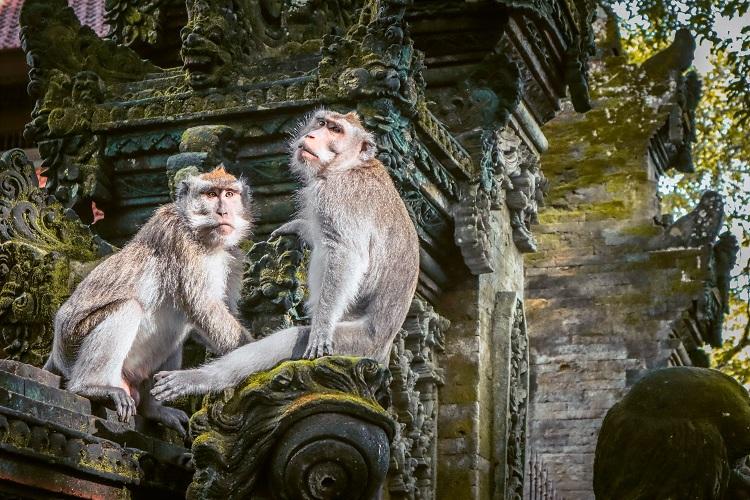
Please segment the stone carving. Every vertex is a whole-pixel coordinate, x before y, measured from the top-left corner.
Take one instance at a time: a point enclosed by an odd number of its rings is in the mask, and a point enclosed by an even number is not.
[[[529,398],[529,348],[523,304],[519,295],[514,292],[502,292],[497,294],[493,314],[493,348],[494,354],[493,371],[495,402],[493,431],[495,444],[493,449],[495,486],[492,498],[500,500],[507,498],[519,499],[523,498],[525,478],[527,432],[526,428]]]
[[[283,57],[298,53],[314,53],[321,48],[321,36],[339,31],[354,24],[356,10],[363,2],[359,0],[345,0],[334,4],[309,0],[279,0],[271,2],[263,0],[243,0],[229,4],[214,0],[188,0],[187,4],[188,22],[181,35],[182,43],[181,55],[190,86],[196,89],[224,86],[231,80],[238,81],[237,76],[253,77],[253,62],[270,57]]]
[[[657,80],[666,80],[673,73],[680,75],[688,69],[692,64],[696,47],[696,43],[692,35],[689,30],[685,28],[681,28],[676,31],[674,40],[670,46],[652,56],[641,65],[641,69],[648,75]]]
[[[476,164],[481,164],[484,160],[486,135],[503,128],[508,122],[511,115],[519,103],[523,92],[518,64],[503,53],[491,53],[482,61],[468,78],[452,87],[441,87],[429,94],[430,99],[436,100],[435,108],[436,113],[452,133],[473,157]],[[488,182],[483,177],[491,176],[493,172],[486,174],[484,167],[480,173],[484,183]]]
[[[692,64],[696,44],[689,30],[683,28],[676,32],[674,41],[670,46],[654,55],[641,65],[644,74],[655,84],[656,88],[666,92],[667,102],[658,110],[665,115],[666,122],[651,140],[657,173],[661,174],[672,167],[683,173],[690,173],[694,171],[692,156],[692,143],[696,141],[695,130],[695,111],[701,95],[701,82],[696,72],[692,71],[682,75]]]
[[[38,365],[45,359],[51,346],[53,315],[70,292],[81,270],[81,263],[93,261],[112,251],[112,247],[93,234],[80,221],[72,210],[66,209],[39,187],[34,168],[20,148],[3,153],[0,159],[0,340],[4,353],[3,357]]]
[[[719,295],[720,307],[712,324],[712,329],[708,343],[715,347],[720,347],[723,342],[722,336],[723,330],[724,316],[730,313],[729,307],[731,274],[735,266],[740,247],[736,237],[728,231],[721,234],[718,239],[713,248],[713,255],[715,283]]]
[[[504,177],[501,184],[506,190],[506,204],[510,212],[514,243],[521,252],[535,252],[537,248],[535,240],[531,231],[531,225],[537,223],[538,209],[544,205],[544,196],[548,188],[548,182],[541,171],[538,157],[527,148],[513,131],[507,128],[500,133],[498,148],[501,153]]]
[[[157,45],[163,29],[164,13],[173,7],[184,7],[184,0],[106,0],[105,20],[110,29],[109,38],[118,43],[127,46],[140,44],[147,44],[153,46]]]
[[[605,417],[597,442],[594,470],[594,491],[597,498],[617,499],[634,498],[681,498],[720,499],[741,498],[738,490],[748,488],[745,464],[750,451],[750,398],[746,390],[734,379],[716,370],[692,367],[676,367],[651,371],[639,380],[625,397],[611,408]]]
[[[343,357],[325,357],[310,361],[289,361],[268,372],[256,374],[235,389],[207,398],[204,407],[191,419],[191,433],[194,437],[193,449],[196,473],[187,494],[189,498],[354,498],[369,499],[379,490],[388,466],[388,444],[393,436],[394,424],[384,409],[389,406],[388,385],[390,381],[388,371],[372,360]]]
[[[438,394],[438,388],[443,382],[442,370],[438,366],[437,357],[444,347],[444,336],[451,323],[437,313],[426,301],[415,297],[401,333],[396,339],[391,356],[390,369],[393,376],[391,387],[393,402],[392,412],[397,416],[398,422],[396,436],[393,440],[388,489],[392,499],[433,499],[435,494]]]
[[[411,0],[369,0],[363,8],[358,22],[350,28],[344,36],[330,35],[323,38],[323,58],[318,66],[320,86],[317,94],[325,100],[337,100],[390,97],[407,111],[413,113],[425,86],[421,73],[423,66],[423,55],[415,50],[404,17],[405,10]]]
[[[183,493],[192,474],[189,466],[190,456],[180,439],[171,439],[167,432],[158,432],[155,427],[132,422],[124,423],[114,420],[106,420],[106,410],[93,408],[90,400],[60,389],[61,378],[31,365],[0,358],[0,445],[3,449],[3,465],[2,498],[8,498],[7,490],[16,491],[13,485],[33,486],[33,496],[60,498],[61,484],[68,498],[122,498],[125,489],[134,497],[166,495],[170,499]]]
[[[454,208],[454,241],[461,251],[464,261],[471,272],[476,275],[493,272],[494,268],[491,261],[490,220],[490,215],[491,204],[489,195],[476,184],[466,185],[466,186]]]
[[[250,330],[256,338],[263,337],[280,329],[291,326],[305,319],[306,315],[303,305],[303,300],[306,288],[303,284],[306,267],[305,262],[306,256],[299,238],[291,236],[281,236],[268,241],[261,241],[254,244],[246,256],[247,266],[245,272],[239,309]]]
[[[504,492],[506,497],[522,499],[524,487],[524,475],[526,444],[526,425],[528,406],[528,382],[529,372],[528,349],[528,341],[523,310],[519,301],[515,311],[510,342],[511,347],[510,368],[509,400],[506,415],[508,432],[507,436],[505,482]]]
[[[25,140],[38,142],[48,178],[47,189],[54,193],[57,199],[68,207],[76,207],[82,215],[89,211],[88,203],[80,203],[87,197],[107,198],[106,185],[98,175],[97,157],[99,146],[91,131],[97,104],[108,94],[107,84],[141,79],[149,72],[158,71],[157,67],[141,59],[131,50],[100,38],[88,27],[82,26],[65,0],[28,0],[22,7],[20,19],[22,44],[31,66],[28,89],[30,96],[36,100],[31,120],[24,132]]]
[[[677,247],[698,247],[713,243],[718,235],[723,222],[724,210],[724,204],[722,196],[715,191],[709,190],[704,193],[695,209],[682,217],[665,229],[664,233],[653,237],[646,245],[649,250],[656,250]]]

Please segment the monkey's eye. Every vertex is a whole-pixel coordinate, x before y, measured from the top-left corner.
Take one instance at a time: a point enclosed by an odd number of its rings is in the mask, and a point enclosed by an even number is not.
[[[215,198],[218,196],[216,192],[214,191],[209,191],[205,193],[207,197],[211,198]]]
[[[336,125],[334,125],[328,128],[333,132],[337,134],[339,134],[343,132],[343,130],[340,126]]]
[[[225,193],[225,197],[229,198],[233,197],[235,193],[232,191],[226,191]]]
[[[326,123],[325,120],[322,119],[318,119],[317,124],[321,127],[325,126]]]

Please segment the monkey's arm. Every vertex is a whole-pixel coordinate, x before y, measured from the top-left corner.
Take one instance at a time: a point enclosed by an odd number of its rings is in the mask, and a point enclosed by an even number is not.
[[[231,313],[227,305],[221,301],[203,297],[197,297],[192,300],[188,297],[189,302],[185,310],[189,321],[196,327],[199,334],[217,354],[224,354],[252,340],[252,336]]]
[[[368,255],[361,242],[346,242],[327,239],[323,241],[328,250],[317,304],[312,319],[309,343],[304,357],[312,359],[334,353],[334,345],[333,332],[347,309],[356,298],[362,278],[368,267]]]

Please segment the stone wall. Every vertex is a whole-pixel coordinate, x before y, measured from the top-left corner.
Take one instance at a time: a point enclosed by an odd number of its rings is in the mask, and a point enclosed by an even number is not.
[[[543,128],[551,147],[542,157],[542,166],[552,185],[545,209],[540,212],[540,225],[535,228],[541,251],[526,258],[526,301],[531,349],[531,406],[529,420],[530,449],[539,456],[561,496],[578,500],[592,499],[593,462],[597,436],[604,415],[644,370],[671,365],[706,363],[700,347],[706,337],[699,309],[707,289],[714,289],[711,244],[659,245],[666,228],[656,223],[661,220],[657,192],[657,177],[670,166],[677,166],[680,147],[690,147],[690,121],[671,122],[673,116],[688,117],[690,109],[678,108],[685,83],[681,67],[665,65],[663,76],[654,75],[626,62],[615,50],[591,66],[593,109],[584,116],[566,109]],[[679,125],[683,136],[663,140],[664,127]],[[688,335],[686,325],[695,326]]]

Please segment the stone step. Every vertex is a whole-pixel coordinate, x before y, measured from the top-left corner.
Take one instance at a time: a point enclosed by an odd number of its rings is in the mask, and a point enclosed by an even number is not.
[[[702,290],[702,282],[699,289],[694,283],[689,289],[680,290],[668,295],[664,295],[656,297],[641,290],[628,293],[619,293],[607,296],[566,295],[562,294],[557,296],[551,293],[546,297],[540,297],[533,293],[527,294],[525,304],[528,315],[541,317],[549,311],[565,309],[587,309],[625,305],[629,308],[635,308],[644,314],[658,319],[670,311],[686,309],[697,296],[698,291]]]
[[[91,414],[91,402],[87,399],[65,390],[54,388],[31,379],[3,371],[0,371],[0,387],[33,400],[68,410],[87,415]]]
[[[532,298],[552,299],[563,297],[590,297],[592,304],[602,302],[613,296],[648,294],[651,300],[667,295],[687,293],[696,294],[705,287],[705,281],[692,279],[679,270],[666,270],[658,273],[643,273],[640,277],[636,272],[626,273],[602,273],[593,276],[583,275],[577,278],[563,277],[549,278],[537,277],[527,288],[527,297]]]
[[[612,288],[612,293],[622,293],[618,288],[622,286],[634,286],[649,290],[655,289],[669,292],[678,291],[684,286],[692,290],[694,283],[704,283],[709,278],[703,270],[689,267],[685,269],[667,267],[657,268],[650,268],[646,266],[636,266],[626,270],[609,270],[589,272],[585,271],[567,274],[561,272],[556,274],[540,274],[526,277],[526,283],[527,295],[544,296],[541,290],[552,289],[563,291],[571,289],[593,289],[606,293],[608,288]]]
[[[675,248],[663,250],[645,251],[642,247],[635,249],[627,245],[604,247],[593,245],[577,247],[567,247],[552,251],[542,251],[525,255],[525,263],[527,268],[550,268],[570,266],[586,266],[651,259],[655,260],[664,259],[682,258],[690,256],[701,258],[708,255],[708,247],[694,248]]]

